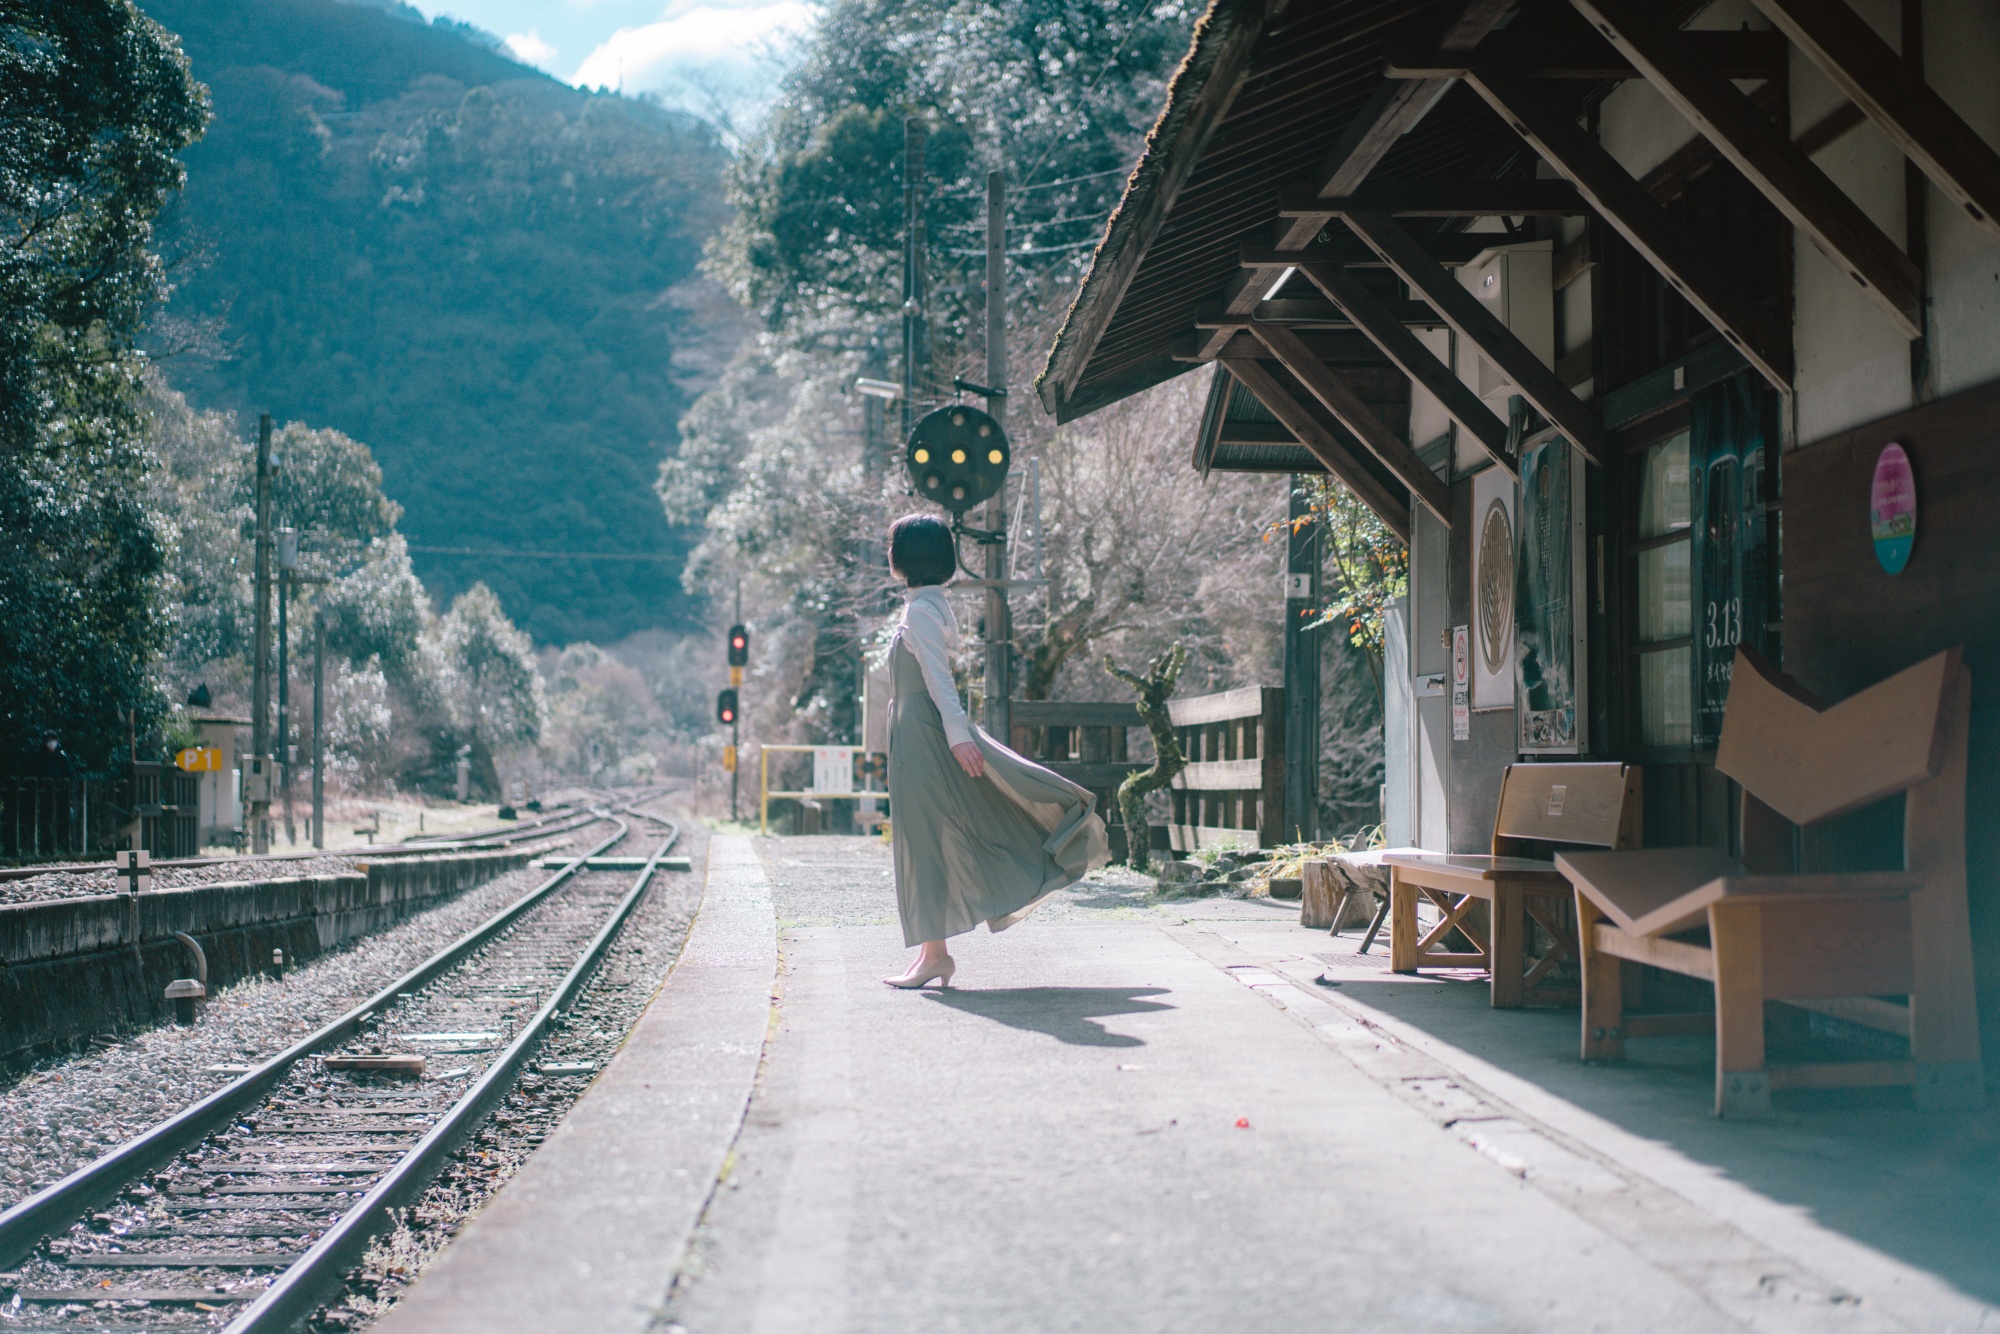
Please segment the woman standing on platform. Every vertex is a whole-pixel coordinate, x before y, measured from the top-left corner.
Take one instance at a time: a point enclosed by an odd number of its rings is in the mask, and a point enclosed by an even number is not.
[[[905,611],[891,642],[889,793],[896,890],[906,944],[922,951],[904,974],[883,981],[898,988],[920,988],[933,979],[948,987],[956,968],[946,940],[985,921],[995,933],[1023,919],[1041,900],[1109,860],[1106,833],[1091,792],[1025,759],[970,724],[955,687],[950,662],[958,642],[955,616],[941,587],[957,570],[956,540],[943,522],[929,515],[908,515],[890,526],[890,569],[909,586]]]

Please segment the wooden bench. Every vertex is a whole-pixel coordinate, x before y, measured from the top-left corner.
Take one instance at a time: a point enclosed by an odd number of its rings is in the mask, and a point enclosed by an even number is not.
[[[1556,856],[1575,889],[1585,988],[1581,1047],[1586,1061],[1617,1058],[1630,1038],[1713,1029],[1716,1036],[1716,1113],[1728,1117],[1768,1115],[1772,1089],[1908,1084],[1921,1108],[1976,1108],[1983,1096],[1965,885],[1964,818],[1970,680],[1955,649],[1926,660],[1829,709],[1757,655],[1739,648],[1715,766],[1742,785],[1742,862],[1705,847]],[[1898,794],[1905,794],[1902,870],[1795,874],[1792,831]],[[1766,1066],[1765,1002],[1782,1000],[1909,1037],[1912,1059]],[[1713,1013],[1626,1017],[1622,1006],[1621,959],[1708,980],[1715,989]]]
[[[1504,773],[1490,855],[1450,854],[1396,850],[1382,854],[1390,869],[1391,970],[1409,974],[1424,968],[1478,968],[1489,972],[1493,1007],[1518,1008],[1562,958],[1575,956],[1572,930],[1558,919],[1560,905],[1573,891],[1554,861],[1523,855],[1530,840],[1635,849],[1642,840],[1642,775],[1639,767],[1613,763],[1512,764]],[[1526,956],[1526,929],[1531,917],[1553,942],[1547,953],[1531,961]],[[1444,920],[1420,935],[1417,908],[1426,897],[1440,909]],[[1454,928],[1473,944],[1475,953],[1449,953],[1439,947]],[[1474,904],[1490,904],[1489,940],[1470,916]]]

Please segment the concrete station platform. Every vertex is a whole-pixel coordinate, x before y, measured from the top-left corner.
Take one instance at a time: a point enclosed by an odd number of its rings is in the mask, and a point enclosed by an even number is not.
[[[1850,1092],[1798,1098],[1767,1124],[1719,1123],[1707,1115],[1709,1050],[1695,1040],[1663,1041],[1621,1068],[1578,1064],[1573,1011],[1492,1012],[1482,983],[1397,978],[1345,937],[1299,929],[1294,905],[1218,899],[1154,906],[1132,882],[1080,885],[1010,932],[955,940],[961,970],[952,992],[897,993],[878,981],[904,962],[886,851],[861,838],[717,839],[688,951],[621,1052],[547,1143],[381,1323],[384,1331],[654,1331],[658,1334],[798,1331],[1617,1330],[1915,1331],[2000,1328],[1999,1228],[1989,1204],[2000,1156],[2000,1116],[1921,1116],[1892,1098]]]

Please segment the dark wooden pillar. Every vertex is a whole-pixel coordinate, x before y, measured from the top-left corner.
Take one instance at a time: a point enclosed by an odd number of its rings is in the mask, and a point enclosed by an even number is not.
[[[1283,674],[1285,721],[1285,770],[1283,842],[1318,838],[1318,807],[1322,636],[1325,630],[1304,630],[1320,609],[1321,531],[1317,524],[1301,529],[1294,524],[1288,542],[1284,596]],[[1296,522],[1307,509],[1298,489],[1301,478],[1294,476],[1288,515]]]

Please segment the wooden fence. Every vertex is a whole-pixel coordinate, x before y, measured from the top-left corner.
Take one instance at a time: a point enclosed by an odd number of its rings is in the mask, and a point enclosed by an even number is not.
[[[1011,747],[1018,753],[1094,792],[1111,839],[1113,857],[1126,857],[1126,838],[1117,803],[1117,789],[1128,774],[1150,767],[1151,759],[1129,759],[1129,730],[1145,726],[1133,702],[1010,701]]]
[[[1215,846],[1273,846],[1288,841],[1283,827],[1284,739],[1282,688],[1252,687],[1229,692],[1169,701],[1169,712],[1189,764],[1169,790],[1172,812],[1168,827],[1153,827],[1152,841],[1182,853]],[[1145,726],[1131,702],[1014,701],[1010,704],[1013,749],[1096,793],[1112,837],[1114,856],[1126,855],[1115,792],[1128,774],[1149,767],[1151,761],[1129,758],[1130,730]]]
[[[136,820],[139,846],[162,858],[198,856],[198,778],[169,765],[137,762],[110,776],[66,777],[0,775],[0,859],[27,862],[93,855],[131,847]]]
[[[1172,783],[1171,848],[1180,854],[1214,846],[1274,847],[1291,840],[1283,827],[1285,755],[1284,690],[1272,687],[1249,687],[1229,692],[1169,701],[1169,712],[1188,764]]]

